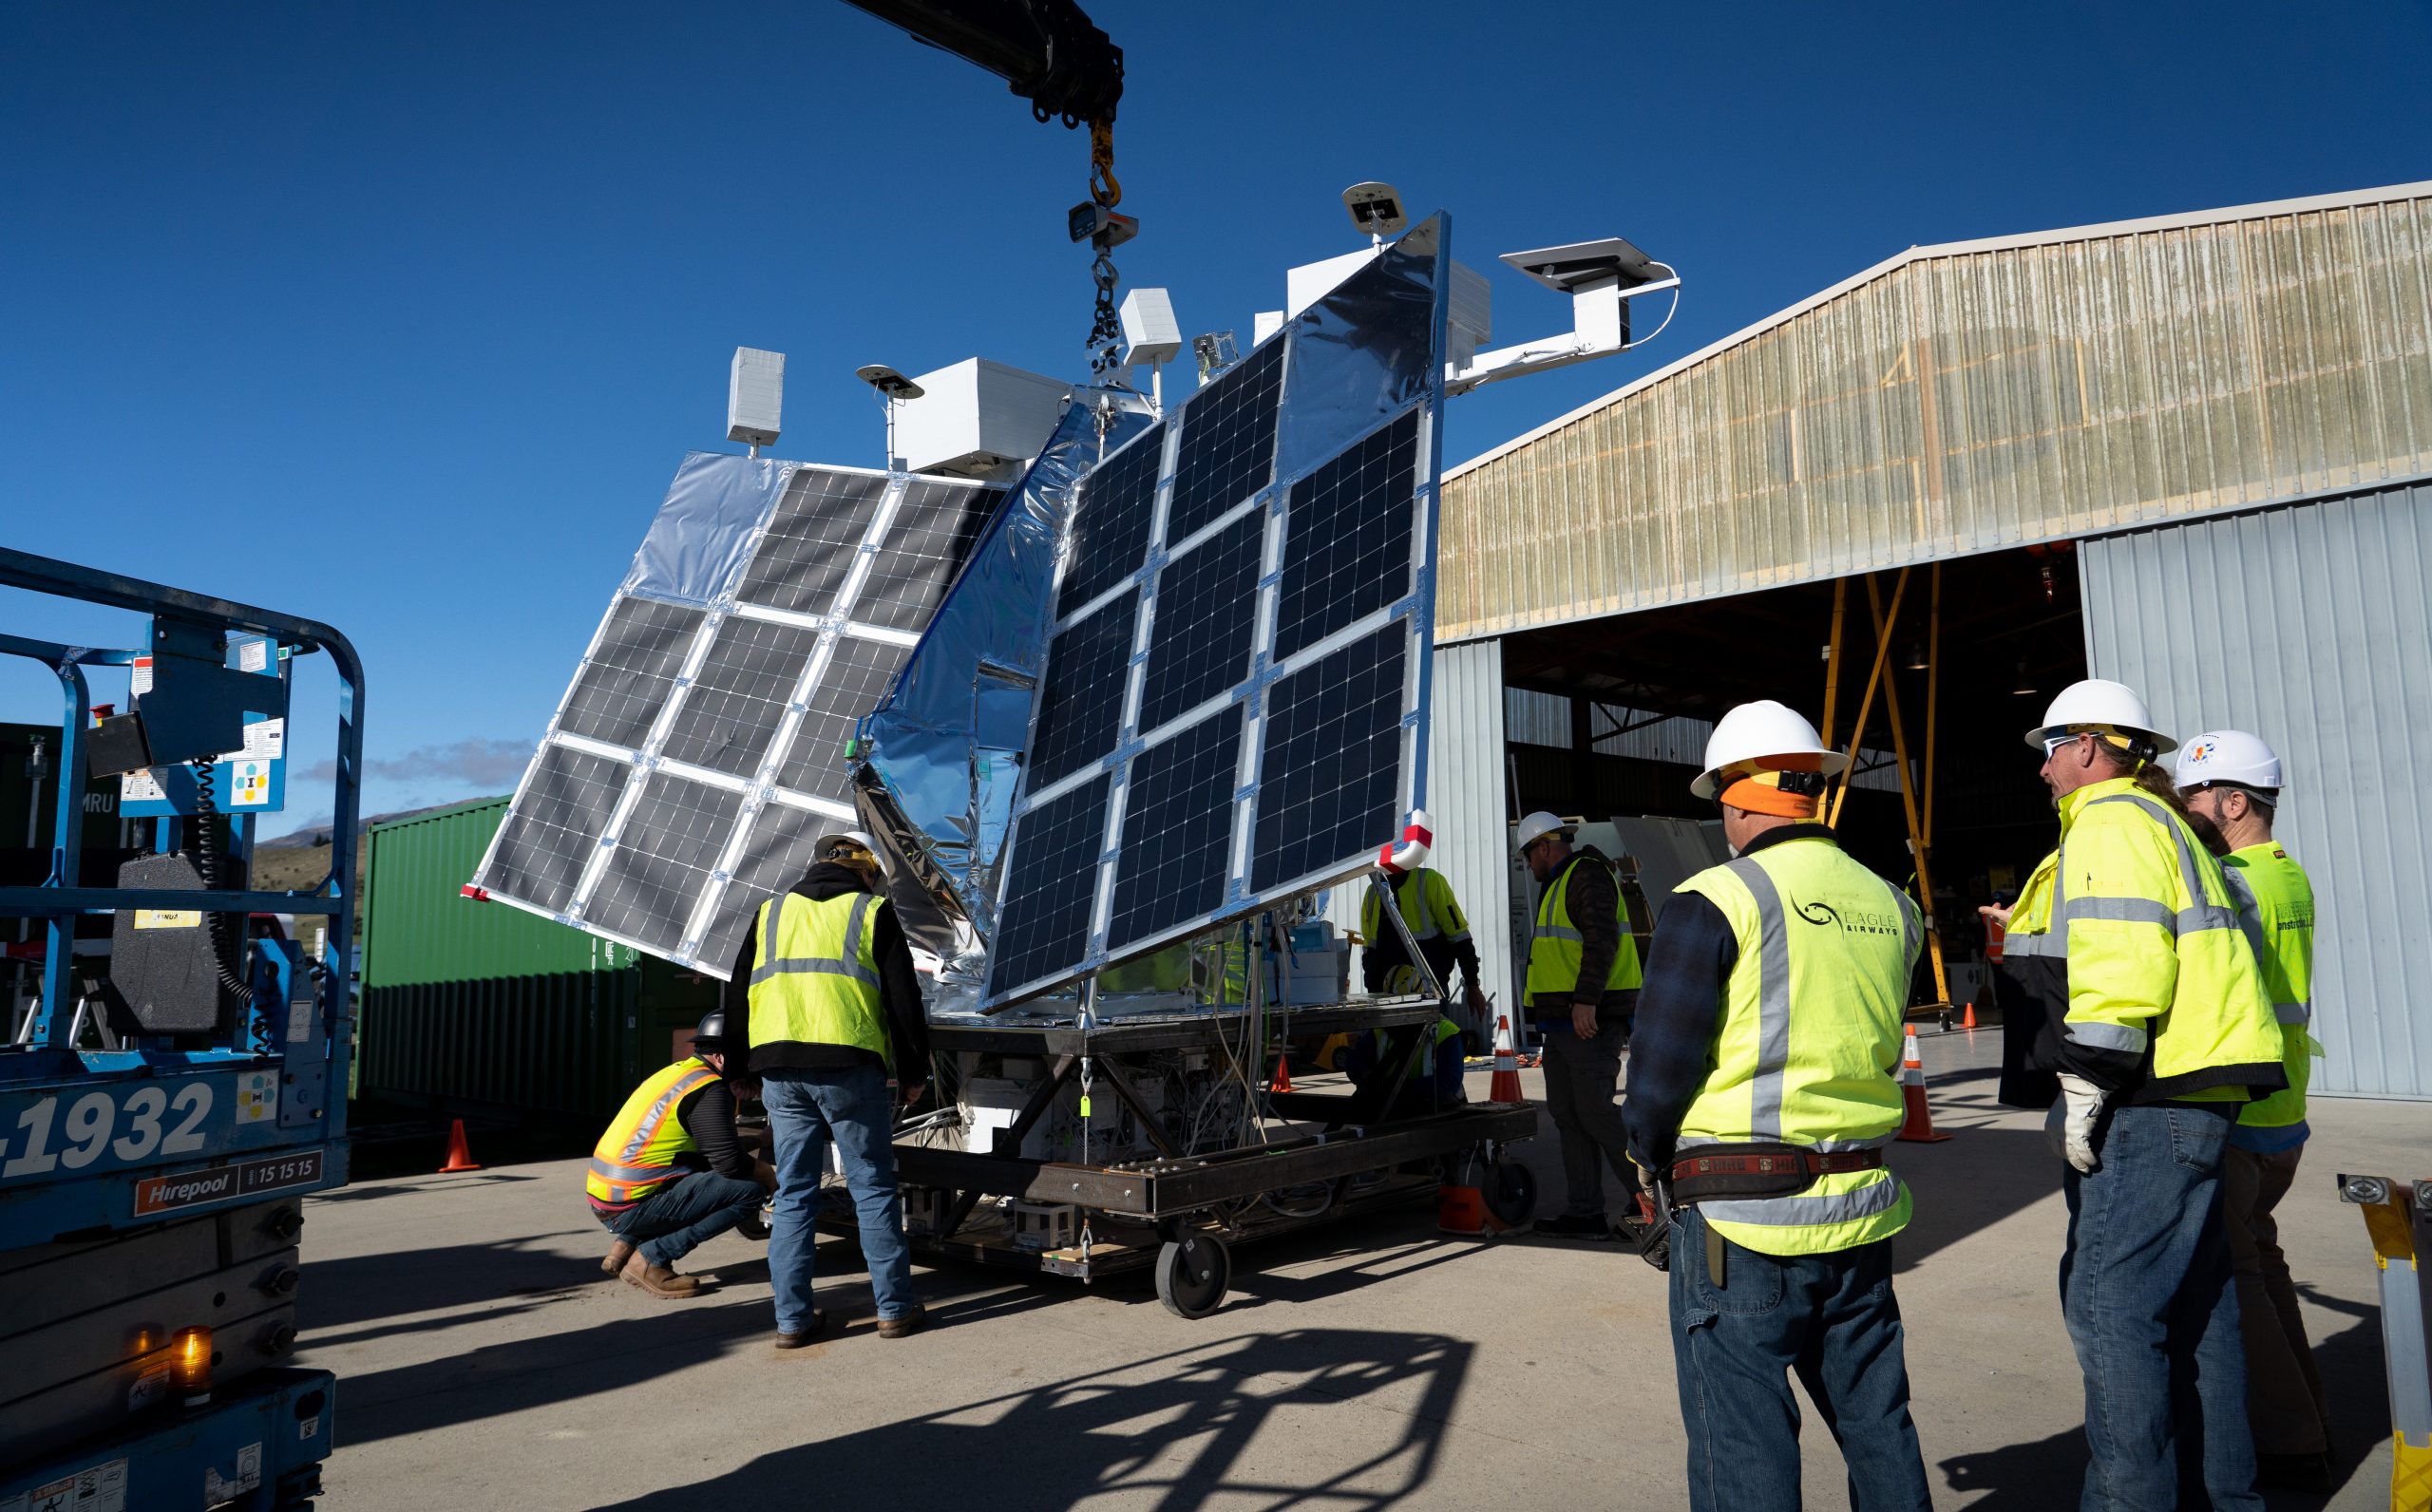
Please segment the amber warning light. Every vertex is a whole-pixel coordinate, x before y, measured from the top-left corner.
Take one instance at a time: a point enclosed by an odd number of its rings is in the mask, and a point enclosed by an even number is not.
[[[209,1403],[211,1392],[211,1370],[213,1356],[212,1331],[207,1327],[196,1326],[179,1331],[172,1339],[172,1385],[188,1408]]]

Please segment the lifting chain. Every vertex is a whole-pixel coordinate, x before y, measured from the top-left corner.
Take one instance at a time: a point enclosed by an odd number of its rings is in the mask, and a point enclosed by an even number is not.
[[[1116,345],[1121,335],[1113,295],[1119,280],[1108,239],[1102,236],[1095,240],[1095,256],[1091,269],[1095,293],[1092,323],[1087,344],[1092,351],[1092,375],[1101,377],[1114,366]],[[1093,203],[1110,210],[1120,203],[1123,190],[1113,172],[1112,121],[1104,119],[1090,121],[1091,149],[1090,193]]]

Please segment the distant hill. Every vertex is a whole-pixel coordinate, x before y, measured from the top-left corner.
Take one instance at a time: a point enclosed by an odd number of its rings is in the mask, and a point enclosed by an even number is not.
[[[328,875],[331,863],[329,824],[326,820],[286,835],[256,842],[252,879],[258,891],[294,891],[315,885]],[[365,833],[371,825],[456,805],[451,803],[365,816],[357,837],[356,869],[358,878],[355,914],[356,938],[361,939],[363,880],[368,856],[368,841]]]

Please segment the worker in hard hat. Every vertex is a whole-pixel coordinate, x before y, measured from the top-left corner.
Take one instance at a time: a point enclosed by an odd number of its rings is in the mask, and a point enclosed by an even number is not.
[[[2169,773],[2155,764],[2175,747],[2134,690],[2093,678],[2065,688],[2024,739],[2044,760],[2041,770],[2061,817],[2061,844],[2031,875],[2005,920],[2004,969],[2039,1011],[2032,1063],[2058,1080],[2046,1131],[2062,1157],[2070,1229],[2061,1270],[2064,1317],[2085,1378],[2089,1508],[2169,1507],[2201,1501],[2232,1512],[2259,1509],[2231,1252],[2221,1206],[2223,1153],[2244,1105],[2286,1087],[2283,1038],[2222,868],[2192,830]],[[2199,1464],[2203,1485],[2181,1487],[2181,1451]],[[2200,1456],[2185,1431],[2200,1423]]]
[[[2332,1486],[2327,1402],[2272,1214],[2293,1183],[2308,1134],[2306,1102],[2313,1046],[2309,1030],[2315,905],[2308,875],[2272,836],[2283,783],[2282,761],[2263,740],[2245,731],[2218,730],[2197,735],[2179,747],[2173,775],[2194,828],[2222,860],[2227,879],[2241,891],[2240,909],[2281,1033],[2287,1088],[2245,1105],[2229,1135],[2223,1169],[2224,1216],[2233,1265],[2247,1361],[2249,1413],[2262,1487],[2328,1492]]]
[[[1519,854],[1541,886],[1525,976],[1527,1011],[1542,1037],[1547,1108],[1558,1134],[1567,1189],[1565,1211],[1534,1224],[1537,1236],[1603,1241],[1613,1237],[1616,1225],[1608,1217],[1604,1176],[1608,1168],[1626,1190],[1621,1233],[1635,1243],[1646,1227],[1638,1211],[1640,1185],[1614,1099],[1641,976],[1638,955],[1610,861],[1592,847],[1573,848],[1576,826],[1544,811],[1524,817],[1516,832]]]
[[[884,893],[884,871],[873,838],[861,831],[837,831],[821,838],[810,867],[789,891],[758,903],[735,957],[727,992],[730,1018],[749,1025],[744,1046],[769,1114],[779,1181],[769,1250],[779,1350],[799,1348],[820,1333],[825,1315],[812,1307],[813,1227],[826,1144],[834,1141],[854,1206],[883,1339],[916,1332],[925,1314],[912,1288],[893,1150],[894,1086],[907,1106],[921,1099],[930,1057],[923,1003],[906,938]]]
[[[659,1298],[685,1299],[700,1295],[698,1278],[675,1272],[674,1263],[705,1241],[753,1216],[776,1181],[769,1163],[757,1160],[736,1131],[736,1084],[750,1092],[739,1059],[731,1062],[725,1012],[715,1010],[699,1021],[690,1054],[646,1078],[628,1098],[597,1142],[584,1181],[594,1214],[615,1238],[600,1269]]]
[[[1688,1440],[1689,1505],[1703,1512],[1799,1505],[1798,1408],[1788,1379],[1795,1371],[1845,1453],[1853,1507],[1926,1510],[1931,1504],[1909,1398],[1902,1321],[1892,1288],[1891,1238],[1910,1222],[1912,1199],[1882,1156],[1904,1122],[1899,1071],[1910,982],[1925,937],[1917,905],[1846,853],[1816,817],[1826,779],[1846,765],[1801,715],[1775,701],[1737,706],[1715,726],[1693,794],[1717,802],[1735,860],[1694,875],[1667,900],[1653,935],[1638,1011],[1624,1118],[1636,1159],[1667,1178],[1678,1220],[1669,1243],[1670,1311],[1678,1386]]]
[[[1448,879],[1434,868],[1419,865],[1403,870],[1387,861],[1379,864],[1391,884],[1396,909],[1436,985],[1450,992],[1456,965],[1463,979],[1462,1002],[1470,1013],[1482,1022],[1485,1009],[1479,956],[1465,917]],[[1420,985],[1401,932],[1384,917],[1378,889],[1371,885],[1363,893],[1360,917],[1363,985],[1371,993],[1416,992]]]

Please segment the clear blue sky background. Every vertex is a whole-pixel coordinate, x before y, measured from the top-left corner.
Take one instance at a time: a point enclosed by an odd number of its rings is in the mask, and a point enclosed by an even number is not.
[[[737,343],[788,352],[786,457],[876,465],[883,448],[876,407],[850,369],[875,359],[916,372],[976,353],[1064,376],[1079,371],[1089,285],[1061,217],[1085,189],[1085,138],[1032,120],[996,80],[831,0],[720,4],[15,4],[0,18],[0,541],[325,619],[351,634],[370,664],[370,808],[387,809],[505,790],[544,724],[683,451],[722,447],[726,362]],[[1675,327],[1644,351],[1462,398],[1448,424],[1448,462],[1483,450],[1910,245],[2432,179],[2432,12],[2416,0],[2290,6],[2143,4],[1622,7],[1084,0],[1128,53],[1117,171],[1146,231],[1119,257],[1129,281],[1169,286],[1186,331],[1237,328],[1282,301],[1283,269],[1357,246],[1335,197],[1368,177],[1454,215],[1456,254],[1493,274],[1499,340],[1561,330],[1568,310],[1492,261],[1500,251],[1619,233],[1682,268],[1689,292]],[[65,639],[132,643],[129,621],[0,593],[0,624]],[[56,718],[44,678],[0,663],[0,718]],[[330,754],[327,679],[304,682],[299,764]]]

